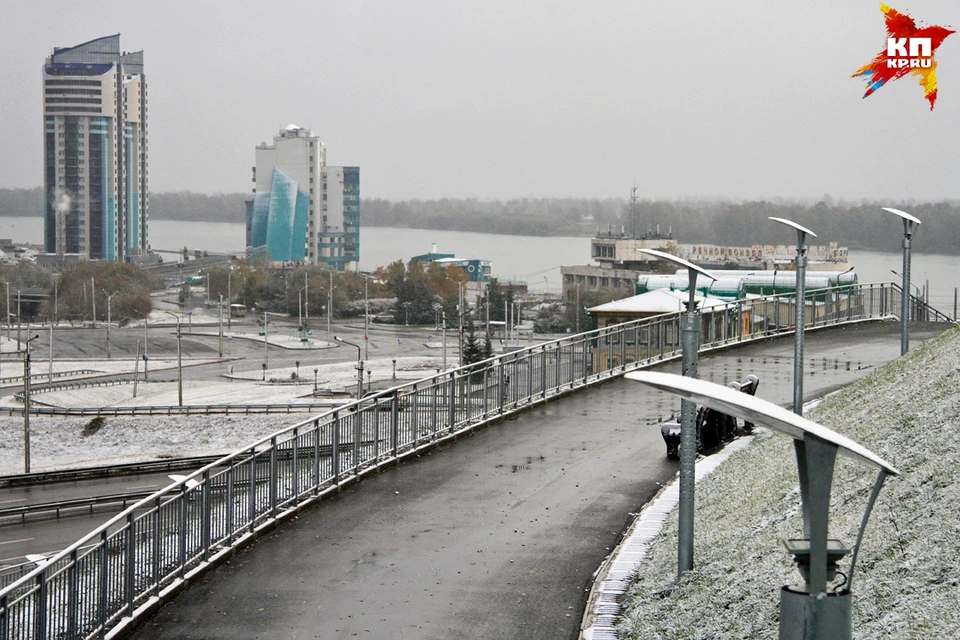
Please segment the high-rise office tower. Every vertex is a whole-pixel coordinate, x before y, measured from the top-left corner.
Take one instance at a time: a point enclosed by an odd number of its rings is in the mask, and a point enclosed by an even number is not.
[[[147,87],[143,67],[143,52],[121,53],[119,34],[115,34],[68,48],[55,48],[43,67],[44,114],[45,249],[61,257],[65,254],[77,254],[88,259],[119,260],[146,253],[148,248],[147,133]]]
[[[265,250],[272,263],[291,263],[324,264],[342,272],[350,263],[359,261],[359,217],[360,213],[359,168],[326,166],[326,147],[313,132],[292,124],[274,136],[274,145],[263,143],[256,147],[256,165],[253,169],[254,197],[248,204],[247,247]]]

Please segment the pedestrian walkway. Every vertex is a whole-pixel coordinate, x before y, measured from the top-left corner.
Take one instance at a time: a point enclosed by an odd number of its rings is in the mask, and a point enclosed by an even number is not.
[[[209,574],[139,627],[133,638],[340,638],[367,637],[548,639],[577,637],[593,574],[615,546],[633,518],[676,475],[677,463],[667,460],[658,425],[679,409],[677,398],[622,380],[590,388],[478,431],[432,453],[373,476],[309,510]],[[850,383],[899,355],[899,328],[892,322],[807,333],[808,399]],[[700,365],[701,378],[723,383],[755,374],[762,379],[757,396],[784,405],[792,396],[792,340],[788,337],[705,356]],[[658,369],[679,373],[678,362]],[[934,333],[916,332],[915,342]]]

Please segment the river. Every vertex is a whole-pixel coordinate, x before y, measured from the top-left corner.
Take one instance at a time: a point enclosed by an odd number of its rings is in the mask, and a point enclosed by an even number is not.
[[[364,227],[361,231],[361,269],[370,270],[397,260],[407,260],[412,256],[430,252],[434,242],[441,253],[452,253],[459,257],[491,260],[492,274],[501,280],[527,282],[532,291],[560,292],[560,265],[590,264],[590,237],[537,237],[449,231],[379,227]],[[150,243],[154,249],[174,251],[187,247],[217,252],[241,252],[245,241],[245,229],[242,223],[184,222],[153,219],[150,223]],[[955,292],[960,286],[960,256],[921,253],[914,249],[912,261],[912,282],[922,289],[929,280],[931,305],[953,317]],[[894,250],[887,252],[849,250],[849,260],[856,269],[860,282],[900,281],[890,270],[901,271],[902,259],[898,241],[894,239],[890,243]],[[0,238],[10,238],[15,241],[39,244],[42,240],[43,218],[0,217]],[[203,238],[202,246],[191,241],[197,238]]]

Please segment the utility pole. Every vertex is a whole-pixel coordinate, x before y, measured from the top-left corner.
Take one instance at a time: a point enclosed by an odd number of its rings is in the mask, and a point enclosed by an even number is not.
[[[53,381],[53,342],[54,338],[53,333],[53,325],[54,324],[50,323],[49,328],[49,358],[48,377],[48,381],[51,385]]]
[[[227,295],[229,311],[228,316],[228,329],[232,328],[232,286],[231,288],[232,271],[228,270],[228,297]]]
[[[576,285],[576,306],[575,311],[576,323],[576,327],[575,332],[580,334],[580,284],[579,281]]]
[[[106,337],[107,347],[107,358],[111,359],[111,343],[110,336],[111,314],[111,306],[112,298],[119,292],[115,292],[112,294],[107,294],[104,289],[104,293],[107,299],[107,307],[108,311],[107,316]]]
[[[458,283],[458,292],[459,296],[458,313],[458,343],[459,347],[458,366],[463,367],[463,342],[464,332],[463,321],[464,309],[463,309],[465,295],[464,297],[463,283]]]
[[[369,345],[369,310],[368,287],[369,279],[365,277],[364,282],[364,302],[365,306],[364,321],[364,359],[369,362],[369,353],[368,349]]]
[[[136,398],[137,396],[138,385],[139,371],[140,349],[140,341],[138,340],[135,357],[134,384],[133,393],[133,397]]]
[[[25,345],[24,360],[24,392],[23,396],[24,410],[24,473],[30,473],[30,426],[29,422],[30,414],[30,379],[31,375],[30,344],[40,336],[36,334],[34,337],[27,340]]]
[[[308,272],[304,272],[304,316],[307,321],[309,321],[309,316],[308,303],[309,299],[308,278]]]
[[[332,334],[331,326],[333,302],[333,272],[329,270],[328,306],[327,304],[327,328],[328,340]]]
[[[218,353],[219,357],[223,358],[223,297],[221,293],[219,296],[218,309]]]
[[[92,315],[92,328],[96,330],[96,317],[95,294],[95,284],[94,277],[91,277],[91,293]]]
[[[182,361],[181,338],[181,327],[180,316],[166,310],[166,313],[176,318],[177,322],[176,329],[177,327],[177,357],[178,379],[178,406],[183,406],[182,372]]]
[[[145,316],[144,321],[144,331],[143,350],[144,372],[144,378],[146,382],[148,379],[148,351],[147,347],[148,323],[148,318],[149,317]]]

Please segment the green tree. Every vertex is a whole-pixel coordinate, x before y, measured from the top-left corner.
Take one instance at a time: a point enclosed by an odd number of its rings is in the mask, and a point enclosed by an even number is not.
[[[476,334],[476,329],[472,317],[467,316],[464,322],[464,333],[462,341],[462,347],[461,358],[464,365],[474,364],[484,359],[484,347]]]

